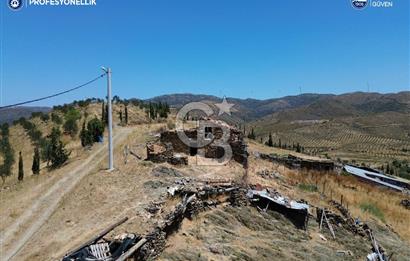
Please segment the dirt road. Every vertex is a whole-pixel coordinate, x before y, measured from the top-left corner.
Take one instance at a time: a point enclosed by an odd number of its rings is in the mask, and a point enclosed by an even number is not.
[[[88,158],[78,163],[74,162],[69,164],[76,165],[58,181],[49,188],[48,191],[39,198],[17,218],[13,224],[5,229],[0,236],[0,244],[5,251],[0,254],[1,260],[12,260],[13,258],[27,242],[42,226],[52,214],[55,211],[63,197],[75,187],[81,179],[97,167],[100,162],[107,156],[107,144],[104,144],[94,150]],[[114,140],[117,145],[122,141],[125,140],[132,130],[128,128],[117,128],[115,131]]]

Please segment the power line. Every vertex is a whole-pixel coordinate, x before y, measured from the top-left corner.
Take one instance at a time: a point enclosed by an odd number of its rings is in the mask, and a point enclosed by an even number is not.
[[[85,83],[75,87],[58,93],[40,98],[35,99],[18,103],[4,106],[1,106],[0,109],[10,108],[12,107],[19,106],[35,102],[51,98],[62,95],[63,94],[68,93],[86,86],[92,83],[105,76],[107,74],[105,73]]]

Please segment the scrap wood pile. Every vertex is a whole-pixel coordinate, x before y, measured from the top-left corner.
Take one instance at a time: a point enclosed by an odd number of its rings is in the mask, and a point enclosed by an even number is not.
[[[147,242],[136,255],[136,260],[144,260],[157,258],[164,249],[166,244],[166,238],[178,230],[180,227],[184,218],[191,218],[205,210],[226,202],[237,202],[234,204],[238,205],[242,204],[246,190],[244,190],[231,184],[229,185],[225,183],[224,184],[212,185],[190,186],[180,186],[172,189],[172,196],[181,196],[182,198],[181,202],[176,205],[173,211],[169,212],[165,217],[163,221],[160,221],[154,230],[150,234],[146,236]],[[226,195],[226,199],[217,197],[217,196]],[[234,201],[238,198],[238,202]]]
[[[336,219],[340,222],[337,223],[343,225],[346,229],[352,232],[361,236],[365,236],[367,235],[366,230],[370,229],[369,228],[368,225],[362,222],[361,223],[359,219],[354,219],[350,213],[348,209],[338,202],[334,201],[335,200],[330,200],[329,203],[339,210],[343,217],[341,217],[338,215],[334,213],[331,214],[331,220]]]
[[[371,244],[371,253],[367,255],[367,261],[387,261],[391,259],[387,255],[387,254],[383,248],[376,240],[373,234],[372,230],[367,224],[362,222],[358,219],[353,219],[349,211],[342,205],[334,200],[330,200],[329,203],[337,208],[343,215],[339,215],[327,209],[323,208],[316,208],[317,217],[317,221],[320,225],[321,230],[325,222],[333,237],[336,238],[337,234],[334,230],[334,227],[342,227],[354,234],[357,234],[363,237],[367,236]]]
[[[132,255],[141,245],[145,243],[145,239],[138,235],[130,233],[130,234],[125,233],[116,236],[111,240],[103,238],[114,229],[128,220],[127,216],[101,232],[91,239],[65,255],[62,259],[62,261],[109,261],[113,260],[122,261]]]
[[[166,246],[166,241],[168,237],[179,229],[184,219],[193,217],[199,213],[215,207],[221,204],[229,204],[235,207],[247,206],[250,202],[254,205],[262,199],[270,201],[270,209],[279,211],[277,207],[278,205],[288,210],[296,207],[296,211],[287,216],[291,219],[294,216],[301,216],[304,223],[307,204],[294,202],[284,197],[274,190],[270,190],[270,194],[265,196],[264,192],[256,190],[250,190],[229,180],[195,180],[182,178],[175,181],[175,186],[168,188],[168,194],[172,197],[180,197],[181,201],[169,212],[160,220],[152,231],[146,235],[124,234],[114,237],[114,240],[105,239],[104,236],[118,226],[126,221],[127,219],[122,220],[101,233],[94,238],[68,254],[61,261],[104,261],[117,260],[121,261],[131,257],[135,260],[150,260],[156,258],[162,253]],[[156,213],[164,202],[152,202],[145,210],[150,213]],[[298,207],[304,207],[299,210]]]

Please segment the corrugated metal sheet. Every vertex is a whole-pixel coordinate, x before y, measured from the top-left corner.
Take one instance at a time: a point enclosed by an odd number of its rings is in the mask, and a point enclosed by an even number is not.
[[[390,183],[382,180],[382,179],[387,180],[389,180],[393,182],[398,181],[398,180],[388,176],[375,172],[368,171],[363,169],[348,165],[345,165],[344,168],[347,172],[353,175],[364,179],[373,182],[399,191],[403,191],[404,189],[405,188]]]

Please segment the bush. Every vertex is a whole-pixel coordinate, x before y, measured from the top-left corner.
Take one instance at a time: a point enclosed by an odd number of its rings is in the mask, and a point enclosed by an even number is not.
[[[305,191],[312,192],[317,192],[318,190],[317,186],[313,184],[306,184],[302,183],[298,185],[298,188]]]
[[[70,134],[72,137],[76,135],[78,131],[77,120],[81,118],[81,115],[79,111],[74,108],[71,108],[66,112],[65,117],[66,122],[65,122],[63,127],[65,132],[68,134]]]
[[[47,122],[50,118],[48,114],[44,113],[43,113],[40,118],[41,118],[42,121]]]
[[[95,118],[88,122],[87,127],[88,132],[90,132],[94,142],[98,142],[103,135],[104,131],[104,125],[102,121],[96,118]]]
[[[51,163],[51,168],[56,168],[62,165],[68,160],[69,154],[65,149],[63,144],[61,140],[60,139],[61,133],[59,129],[57,128],[53,128],[48,140],[47,143],[46,149],[47,149],[46,157],[47,163]]]
[[[53,112],[51,115],[51,120],[55,123],[59,125],[61,125],[63,122],[60,116],[58,116],[58,114]]]

